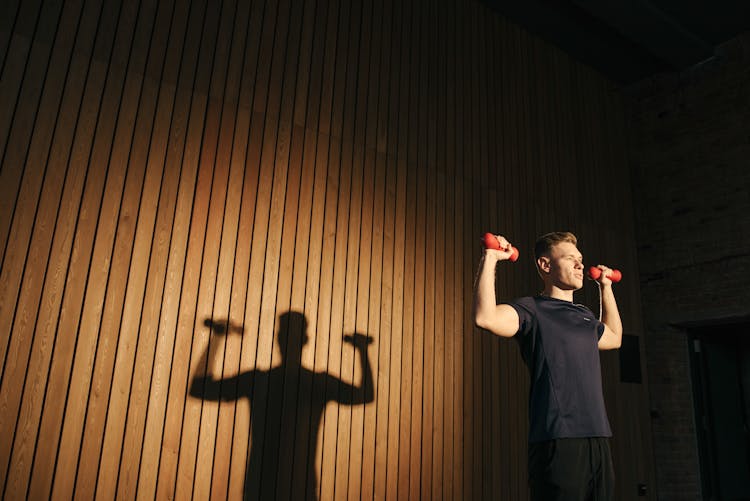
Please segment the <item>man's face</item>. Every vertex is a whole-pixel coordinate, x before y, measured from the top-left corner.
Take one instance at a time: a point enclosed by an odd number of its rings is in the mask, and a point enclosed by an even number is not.
[[[547,263],[549,272],[548,276],[552,283],[561,289],[566,290],[577,290],[583,287],[584,270],[583,259],[582,255],[575,245],[569,242],[561,242],[552,247]]]

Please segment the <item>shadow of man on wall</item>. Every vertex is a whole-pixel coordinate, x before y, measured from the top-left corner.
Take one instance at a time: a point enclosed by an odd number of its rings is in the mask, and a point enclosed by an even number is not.
[[[323,412],[328,402],[350,405],[370,403],[374,400],[373,378],[366,347],[373,342],[368,336],[358,333],[344,336],[344,341],[352,345],[358,352],[362,367],[362,380],[357,387],[326,373],[315,372],[301,365],[303,347],[308,342],[307,321],[303,314],[291,310],[280,315],[277,339],[282,356],[280,365],[267,370],[254,369],[223,379],[220,374],[214,374],[217,358],[223,354],[226,336],[234,334],[241,335],[245,332],[242,327],[225,320],[206,319],[203,323],[212,329],[212,338],[198,366],[198,372],[205,370],[205,374],[195,373],[190,389],[191,396],[211,401],[228,401],[248,398],[251,404],[250,425],[251,444],[246,469],[244,496],[245,500],[272,499],[277,497],[277,483],[288,483],[281,488],[294,491],[292,498],[316,500],[318,495],[318,485],[315,468],[315,452]],[[305,469],[305,485],[288,485],[293,481],[300,482],[301,478],[291,478],[295,465]],[[307,443],[298,443],[299,431],[308,429],[309,433]],[[278,478],[280,471],[288,472],[288,478]],[[288,390],[296,386],[296,395]]]

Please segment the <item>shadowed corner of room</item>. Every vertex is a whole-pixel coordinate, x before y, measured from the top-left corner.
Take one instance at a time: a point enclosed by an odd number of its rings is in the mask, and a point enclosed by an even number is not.
[[[225,376],[221,376],[219,359],[224,355],[227,336],[237,335],[245,337],[246,333],[242,325],[227,319],[206,318],[203,323],[211,332],[209,343],[191,380],[190,395],[207,401],[238,401],[246,398],[251,406],[249,423],[235,423],[236,427],[247,426],[249,430],[249,449],[245,468],[244,499],[270,499],[279,497],[315,500],[319,495],[319,483],[316,468],[316,450],[323,414],[328,403],[347,405],[367,404],[374,401],[373,376],[367,351],[373,339],[365,334],[357,333],[343,336],[344,342],[351,345],[359,355],[362,372],[360,384],[351,384],[325,372],[318,372],[302,365],[302,353],[310,339],[307,320],[304,314],[296,311],[287,311],[278,316],[276,338],[281,356],[279,363],[266,370],[256,368],[232,374],[224,371]]]

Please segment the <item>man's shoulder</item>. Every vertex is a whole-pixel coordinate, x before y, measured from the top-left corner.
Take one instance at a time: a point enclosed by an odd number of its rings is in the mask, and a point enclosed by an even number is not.
[[[516,298],[509,302],[510,305],[514,307],[517,311],[520,309],[530,313],[536,313],[537,309],[537,302],[536,297],[528,296]]]
[[[513,304],[526,305],[531,306],[536,304],[536,298],[532,296],[525,296],[523,297],[519,297],[515,298],[511,301],[508,303]]]

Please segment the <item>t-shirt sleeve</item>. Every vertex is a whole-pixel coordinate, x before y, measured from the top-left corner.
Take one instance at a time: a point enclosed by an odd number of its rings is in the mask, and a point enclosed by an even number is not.
[[[515,309],[519,317],[519,328],[515,335],[517,336],[524,337],[532,330],[534,317],[534,304],[532,298],[520,298],[507,303],[509,305]]]
[[[601,339],[605,329],[605,324],[600,321],[596,321],[598,322],[597,327],[597,335],[598,339]]]

